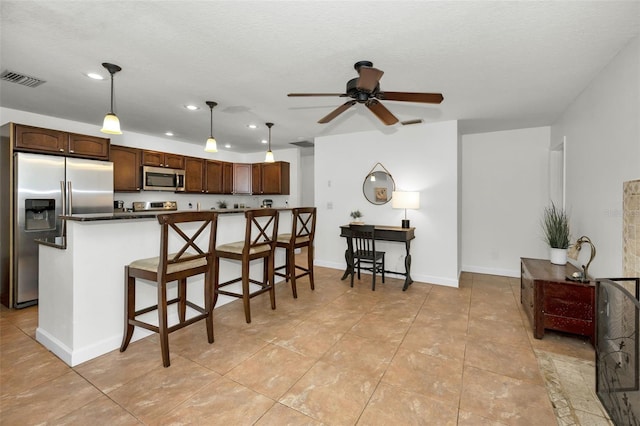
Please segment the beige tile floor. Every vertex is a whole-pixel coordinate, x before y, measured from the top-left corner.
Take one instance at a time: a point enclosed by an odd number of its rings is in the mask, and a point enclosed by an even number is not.
[[[126,352],[114,351],[71,369],[34,340],[37,318],[37,307],[20,310],[0,309],[0,425],[75,424],[321,425],[533,425],[609,425],[593,395],[593,347],[582,338],[547,332],[543,340],[534,340],[526,317],[519,307],[519,279],[464,273],[458,289],[417,282],[403,293],[401,280],[389,278],[372,292],[368,275],[351,289],[340,271],[316,267],[316,291],[310,291],[307,277],[299,281],[298,299],[292,298],[289,286],[283,283],[277,285],[277,310],[270,310],[267,293],[252,299],[252,324],[245,324],[241,301],[235,301],[214,310],[215,343],[208,345],[202,321],[170,335],[171,366],[163,369],[156,335],[132,343]],[[579,374],[586,390],[576,390],[575,374]]]

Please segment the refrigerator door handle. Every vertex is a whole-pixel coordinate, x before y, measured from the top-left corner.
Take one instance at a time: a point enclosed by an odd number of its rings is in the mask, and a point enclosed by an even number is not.
[[[65,216],[67,211],[66,206],[67,201],[66,192],[66,182],[64,181],[60,181],[61,199],[61,212],[63,216]],[[64,237],[66,237],[66,220],[62,220],[61,223],[61,227],[59,236]]]
[[[65,181],[60,181],[61,199],[62,197],[61,205],[61,209],[62,215],[66,215],[66,194]]]
[[[68,188],[67,192],[68,204],[68,215],[72,215],[73,213],[73,206],[72,187],[72,182],[70,181],[67,182]]]

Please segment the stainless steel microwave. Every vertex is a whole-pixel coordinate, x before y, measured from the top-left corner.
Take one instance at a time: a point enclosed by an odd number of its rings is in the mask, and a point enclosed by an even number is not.
[[[142,170],[143,190],[167,191],[176,192],[185,192],[185,171],[180,169],[175,169],[159,167],[143,166]]]

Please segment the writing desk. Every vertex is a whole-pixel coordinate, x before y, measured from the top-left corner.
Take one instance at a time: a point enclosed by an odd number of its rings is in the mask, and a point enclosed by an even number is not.
[[[404,291],[411,285],[413,281],[410,275],[411,260],[410,249],[411,240],[415,238],[415,227],[405,228],[394,226],[387,226],[375,225],[375,240],[381,241],[400,242],[405,244],[406,253],[405,262],[405,271],[403,272],[385,270],[385,273],[391,273],[405,276],[405,280],[403,290]],[[345,252],[345,256],[347,267],[341,279],[344,280],[353,272],[353,264],[351,239],[352,235],[349,224],[340,226],[341,232],[340,236],[347,238],[348,247]]]

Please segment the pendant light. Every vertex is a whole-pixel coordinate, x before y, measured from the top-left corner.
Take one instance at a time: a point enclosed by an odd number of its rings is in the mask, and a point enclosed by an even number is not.
[[[110,111],[105,116],[103,123],[103,127],[101,130],[101,132],[109,134],[122,134],[120,127],[120,123],[118,118],[114,112],[114,80],[114,74],[121,71],[121,67],[117,65],[109,63],[102,63],[102,66],[107,69],[111,76],[111,98]]]
[[[206,101],[206,103],[210,108],[210,115],[211,113],[210,122],[210,135],[206,142],[205,149],[203,149],[207,152],[217,152],[217,144],[216,140],[213,136],[213,135],[212,112],[214,107],[218,104],[217,103],[212,101]]]
[[[275,161],[273,153],[271,150],[271,127],[275,124],[273,123],[265,123],[268,128],[269,128],[268,149],[267,154],[266,152],[265,162],[269,163],[273,163]]]

